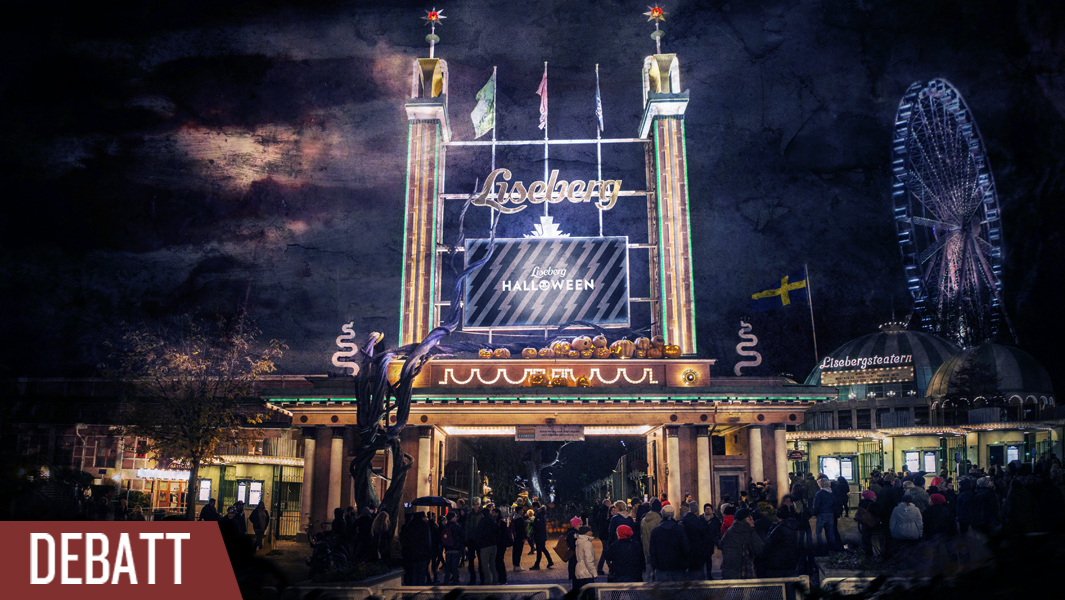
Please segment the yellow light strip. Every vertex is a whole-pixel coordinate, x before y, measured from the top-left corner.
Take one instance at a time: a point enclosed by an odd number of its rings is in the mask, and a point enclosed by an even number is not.
[[[585,427],[585,436],[607,436],[640,435],[644,435],[654,428],[649,425],[644,425],[640,426],[595,426]]]
[[[448,435],[463,436],[511,436],[516,435],[516,427],[494,426],[442,426],[443,431]],[[584,428],[585,436],[611,436],[644,435],[653,429],[649,424],[639,426],[589,426]]]

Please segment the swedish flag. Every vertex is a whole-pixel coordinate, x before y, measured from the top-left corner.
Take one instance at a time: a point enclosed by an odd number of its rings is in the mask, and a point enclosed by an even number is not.
[[[809,302],[809,297],[806,278],[803,269],[782,278],[765,289],[756,293],[751,296],[750,307],[751,311],[763,311],[783,307],[787,307],[796,302]]]

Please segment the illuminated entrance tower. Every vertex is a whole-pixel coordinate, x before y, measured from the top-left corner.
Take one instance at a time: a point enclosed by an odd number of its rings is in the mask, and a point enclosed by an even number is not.
[[[652,138],[653,144],[648,144],[647,170],[648,174],[648,188],[654,195],[648,198],[649,240],[658,247],[651,257],[652,313],[656,322],[655,333],[663,336],[668,344],[677,344],[685,356],[696,353],[696,343],[691,256],[690,227],[685,136],[683,119],[688,100],[688,91],[680,92],[679,62],[675,54],[656,54],[645,58],[643,70],[643,89],[644,111],[638,135],[645,139]]]
[[[436,290],[434,281],[436,246],[439,233],[438,198],[443,185],[445,157],[445,145],[452,138],[447,111],[448,74],[446,61],[437,58],[417,59],[413,66],[411,97],[405,104],[408,120],[407,190],[405,207],[403,281],[401,303],[399,345],[406,345],[423,340],[435,324],[434,306]]]

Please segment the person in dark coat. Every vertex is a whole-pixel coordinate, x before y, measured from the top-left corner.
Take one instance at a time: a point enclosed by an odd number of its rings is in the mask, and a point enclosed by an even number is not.
[[[951,513],[951,508],[942,494],[934,493],[929,496],[929,508],[924,511],[923,518],[923,538],[929,540],[939,536],[951,536],[957,534],[956,522]]]
[[[837,506],[836,498],[831,490],[831,481],[826,478],[819,480],[821,489],[815,495],[812,506],[812,512],[816,519],[815,529],[818,547],[828,547],[836,550],[836,529],[835,525]],[[822,533],[824,534],[826,540],[822,543]]]
[[[210,498],[207,504],[203,506],[200,512],[198,521],[219,521],[221,517],[216,507],[216,498]]]
[[[997,533],[1001,526],[1001,509],[999,499],[993,488],[993,484],[989,477],[982,477],[977,482],[977,487],[973,504],[973,519],[972,524],[973,528],[988,536]]]
[[[844,516],[849,517],[849,483],[841,474],[835,481],[832,487],[832,491],[835,497],[838,506],[837,510],[841,510]]]
[[[356,561],[360,562],[373,560],[374,555],[372,530],[373,518],[371,511],[368,507],[361,507],[359,511],[359,515],[354,522],[355,550]]]
[[[761,560],[764,570],[759,576],[770,578],[781,577],[794,577],[797,573],[797,569],[801,553],[801,548],[799,544],[799,524],[794,512],[789,510],[778,510],[774,524],[765,540]]]
[[[674,508],[670,505],[664,505],[661,511],[662,521],[652,530],[649,545],[650,550],[649,557],[655,582],[672,581],[683,581],[686,577],[690,547],[688,538],[683,528],[674,518]]]
[[[627,525],[620,525],[617,530],[618,541],[603,552],[598,564],[598,572],[603,573],[603,564],[606,564],[609,572],[607,576],[607,582],[642,582],[645,563],[641,543],[634,538],[632,529]]]
[[[879,522],[875,526],[870,526],[859,522],[858,527],[861,538],[861,547],[867,556],[873,556],[873,550],[872,543],[874,535],[881,532],[883,528],[883,522],[880,518],[881,513],[876,501],[876,494],[871,490],[865,490],[861,492],[861,497],[858,508],[867,512]]]
[[[458,522],[458,511],[453,511],[448,514],[448,520],[441,532],[441,542],[445,555],[445,571],[444,584],[459,585],[458,564],[465,551],[466,543],[466,537],[464,529]]]
[[[334,509],[334,518],[331,524],[330,533],[333,539],[334,544],[344,545],[347,539],[346,522],[343,509],[338,507]]]
[[[431,533],[426,518],[425,512],[420,511],[413,514],[413,519],[405,524],[400,534],[400,542],[403,548],[405,576],[404,578],[410,582],[408,585],[421,586],[426,585],[426,576],[431,555]]]
[[[500,534],[498,522],[486,506],[481,513],[481,518],[473,535],[478,552],[477,553],[481,566],[481,573],[484,585],[493,585],[497,584],[496,557]]]
[[[492,518],[497,524],[499,530],[498,535],[498,540],[496,548],[495,566],[498,584],[507,584],[506,552],[513,544],[512,536],[509,524],[503,517],[500,509],[494,508],[491,512]]]
[[[1003,524],[1004,533],[1012,535],[1022,535],[1036,531],[1036,506],[1032,495],[1019,478],[1015,478],[1010,484],[1008,492],[1002,506]]]
[[[637,527],[635,520],[630,515],[628,506],[625,501],[619,500],[614,505],[617,512],[611,517],[608,528],[609,536],[609,543],[613,543],[617,540],[616,533],[617,527],[623,524],[629,526],[634,529]]]
[[[689,511],[681,518],[681,524],[688,539],[690,548],[688,568],[690,580],[706,580],[708,572],[711,568],[708,564],[713,552],[714,544],[710,531],[709,526],[699,513],[697,502],[689,502]]]
[[[119,499],[119,504],[115,507],[113,519],[115,521],[126,521],[128,517],[129,511],[128,500],[124,497]],[[216,519],[217,521],[217,511],[215,511]]]
[[[433,513],[428,513],[427,523],[430,529],[431,540],[430,561],[430,576],[426,579],[433,584],[439,583],[439,579],[438,574],[440,565],[442,562],[442,552],[441,529],[439,524]],[[350,534],[354,542],[354,519],[350,519],[352,530]]]
[[[758,577],[753,568],[753,562],[749,563],[748,558],[752,559],[760,554],[763,548],[763,543],[755,531],[753,517],[748,509],[739,509],[735,515],[735,521],[722,538],[720,544],[722,555],[722,579],[746,579]]]
[[[554,562],[546,546],[547,538],[547,514],[546,507],[541,506],[538,502],[534,502],[533,538],[537,552],[535,564],[529,570],[539,570],[542,558],[546,556],[548,569],[553,568]]]
[[[526,521],[523,512],[524,506],[518,506],[511,517],[510,526],[514,540],[512,554],[512,560],[513,572],[522,571],[523,569],[520,565],[526,539],[528,538],[526,526]]]
[[[476,532],[482,518],[479,504],[475,504],[468,509],[463,526],[466,533],[467,555],[469,579],[469,585],[476,585],[478,570],[481,572],[481,580],[483,583],[485,578],[483,564],[479,570],[477,564],[477,556],[479,547],[476,541]]]
[[[959,491],[955,505],[955,511],[959,533],[966,534],[972,525],[975,495],[974,484],[974,480],[967,476],[960,479],[959,484]]]

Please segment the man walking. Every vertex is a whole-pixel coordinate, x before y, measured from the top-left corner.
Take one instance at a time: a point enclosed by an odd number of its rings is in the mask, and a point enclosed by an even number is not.
[[[547,520],[546,507],[542,507],[538,501],[533,503],[534,512],[533,529],[533,539],[536,549],[536,560],[533,567],[529,570],[539,570],[542,557],[546,555],[547,559],[547,569],[553,568],[553,560],[546,546],[547,538]]]
[[[656,582],[675,581],[681,581],[685,580],[689,554],[690,550],[689,541],[682,526],[674,518],[674,509],[670,504],[661,508],[662,522],[651,532],[649,560],[651,564]]]

